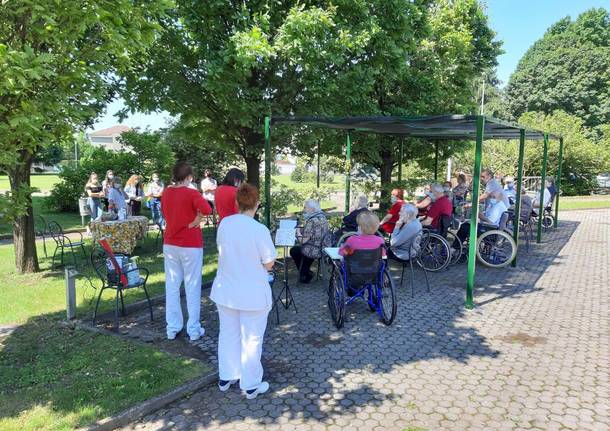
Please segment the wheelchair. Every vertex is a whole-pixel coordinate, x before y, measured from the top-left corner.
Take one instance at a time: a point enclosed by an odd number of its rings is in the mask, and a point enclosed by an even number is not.
[[[436,272],[443,270],[449,266],[458,262],[461,256],[461,243],[451,228],[455,222],[452,216],[442,216],[439,221],[439,229],[425,227],[423,233],[420,245],[421,249],[420,256],[417,261],[420,266],[427,271]],[[459,245],[452,253],[452,245],[457,241]]]
[[[507,266],[515,259],[517,252],[517,246],[512,236],[512,232],[507,228],[507,224],[509,217],[509,213],[505,211],[500,220],[499,227],[479,222],[480,232],[477,237],[476,252],[477,258],[483,265],[494,268],[502,268]],[[468,250],[468,237],[462,245],[462,253],[467,256]]]
[[[346,256],[340,260],[332,260],[332,266],[328,289],[328,305],[331,317],[337,329],[341,329],[345,323],[346,315],[346,307],[360,298],[366,302],[370,311],[377,313],[382,323],[387,326],[391,325],[396,316],[397,308],[394,283],[389,270],[386,260],[382,258],[382,247],[376,249],[366,250],[354,250],[353,254]]]

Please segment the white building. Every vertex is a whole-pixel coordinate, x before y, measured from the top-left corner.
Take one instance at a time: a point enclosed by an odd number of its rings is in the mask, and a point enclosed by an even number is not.
[[[275,164],[281,175],[290,175],[294,171],[296,167],[296,163],[294,161],[290,160],[284,160],[280,159],[275,161]]]
[[[106,148],[106,150],[119,151],[123,148],[119,139],[122,133],[132,130],[131,128],[125,125],[117,125],[108,128],[92,132],[93,133],[88,134],[88,138],[93,146]]]

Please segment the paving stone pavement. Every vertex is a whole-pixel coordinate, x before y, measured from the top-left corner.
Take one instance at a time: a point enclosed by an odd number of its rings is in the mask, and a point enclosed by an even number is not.
[[[399,293],[398,317],[390,328],[381,324],[362,302],[353,305],[344,328],[337,331],[331,323],[322,284],[293,287],[299,312],[282,311],[280,326],[270,319],[263,354],[265,374],[272,391],[252,401],[245,400],[236,388],[221,394],[216,387],[208,387],[128,426],[130,430],[184,429],[229,430],[402,430],[406,429],[449,430],[610,430],[609,335],[610,210],[562,212],[560,227],[543,235],[543,244],[533,244],[529,254],[521,253],[517,268],[496,270],[477,267],[476,309],[469,311],[463,308],[466,270],[465,264],[431,276],[431,293],[424,291],[422,273],[418,272],[415,298],[410,297],[407,278]],[[208,334],[198,346],[214,364],[218,326],[214,307],[207,298],[201,315]],[[156,330],[162,331],[161,321]]]

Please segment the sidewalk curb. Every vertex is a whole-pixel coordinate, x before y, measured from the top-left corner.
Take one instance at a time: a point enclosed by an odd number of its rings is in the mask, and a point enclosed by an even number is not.
[[[199,390],[217,381],[218,377],[217,370],[208,374],[186,382],[170,391],[144,401],[117,414],[99,420],[93,424],[77,429],[77,431],[110,431],[134,422],[146,415],[158,410],[175,401]],[[73,325],[81,329],[97,333],[114,336],[121,338],[120,334],[99,328],[89,326],[79,322],[63,322],[67,325]],[[133,343],[150,346],[150,345],[140,341],[134,340],[129,341]]]
[[[114,416],[107,417],[98,421],[90,426],[77,429],[77,431],[110,431],[122,426],[125,426],[136,421],[146,415],[160,409],[169,404],[191,393],[193,393],[211,384],[217,380],[218,376],[217,371],[187,382],[176,388],[166,393],[145,401]]]

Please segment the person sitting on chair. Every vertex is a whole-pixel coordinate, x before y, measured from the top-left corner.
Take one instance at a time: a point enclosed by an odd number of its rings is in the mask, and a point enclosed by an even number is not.
[[[514,178],[510,176],[506,176],[504,179],[504,193],[507,198],[508,198],[510,205],[514,204],[516,197],[516,190],[514,184]]]
[[[329,226],[328,222],[320,207],[319,201],[312,199],[307,199],[304,204],[303,215],[305,220],[305,224],[301,232],[301,245],[293,246],[290,250],[290,254],[295,264],[300,271],[299,276],[300,283],[309,283],[312,279],[314,275],[310,268],[313,262],[321,257],[322,248],[326,247],[330,245]]]
[[[481,222],[488,226],[498,227],[502,216],[508,209],[503,200],[504,196],[503,191],[492,191],[489,196],[489,200],[484,212],[478,214],[480,222]],[[461,225],[456,235],[462,243],[468,238],[470,231],[470,223],[466,222]],[[456,249],[458,245],[458,241],[454,241],[452,245]],[[479,224],[479,234],[481,230],[486,227]]]
[[[349,255],[355,250],[365,250],[376,249],[385,245],[385,241],[382,237],[375,234],[379,227],[380,221],[377,215],[369,211],[363,211],[357,217],[357,223],[359,234],[357,235],[350,236],[339,250],[339,254],[343,256]],[[381,253],[385,256],[385,248]]]
[[[404,194],[402,189],[393,189],[391,192],[391,201],[392,205],[385,217],[381,220],[380,225],[381,229],[390,235],[393,232],[395,224],[398,219],[398,215],[401,207],[404,202],[403,199]]]
[[[398,222],[397,222],[393,233],[390,240],[390,246],[388,250],[388,257],[394,260],[404,261],[416,257],[419,252],[419,245],[416,241],[417,237],[422,233],[422,226],[420,222],[417,218],[418,211],[414,204],[409,203],[405,203],[401,208]]]
[[[444,216],[451,216],[453,212],[453,206],[451,200],[445,195],[443,187],[439,184],[434,183],[431,187],[431,191],[434,196],[434,202],[431,206],[426,216],[421,223],[424,226],[428,226],[434,229],[440,229],[440,219]]]
[[[349,232],[353,232],[358,230],[359,225],[357,219],[360,214],[364,212],[368,212],[368,199],[366,195],[360,194],[357,198],[356,204],[356,208],[343,218],[343,224],[342,233]]]
[[[548,188],[552,185],[550,180],[546,180],[545,185],[543,197],[543,210],[548,207],[551,203],[552,202],[550,189]],[[538,215],[539,205],[539,193],[537,193],[535,198],[533,202],[533,207],[532,207],[534,215]]]
[[[459,173],[457,177],[457,185],[453,188],[452,193],[455,205],[456,204],[460,203],[466,200],[466,197],[468,193],[468,188],[466,176],[464,173]]]

